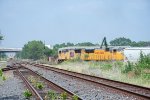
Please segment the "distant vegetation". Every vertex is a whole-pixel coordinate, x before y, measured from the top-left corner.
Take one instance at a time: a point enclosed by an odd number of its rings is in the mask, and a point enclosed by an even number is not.
[[[17,57],[21,56],[21,58],[27,59],[31,59],[35,60],[47,58],[47,57],[52,55],[53,53],[52,54],[53,50],[51,50],[47,47],[46,47],[42,41],[37,41],[33,40],[35,41],[30,41],[26,44],[24,46],[21,53],[16,55],[18,56]]]
[[[0,40],[3,40],[3,37],[0,33]]]
[[[115,46],[128,46],[139,47],[143,47],[150,46],[150,41],[140,41],[138,42],[132,41],[128,38],[120,37],[121,38],[117,38],[111,41],[110,40],[110,45]]]
[[[57,53],[59,48],[73,46],[101,46],[98,44],[94,44],[90,42],[77,43],[77,44],[72,43],[68,42],[69,43],[55,44],[53,48],[54,49],[50,49],[47,47],[45,45],[42,41],[37,41],[33,40],[35,41],[30,41],[26,44],[24,46],[22,52],[17,54],[17,57],[19,57],[27,59],[32,59],[36,60],[39,59],[48,58],[50,56],[57,57]],[[150,46],[150,41],[142,41],[138,42],[132,41],[128,38],[120,37],[121,38],[117,38],[113,40],[111,40],[109,45],[116,46],[128,46],[139,47],[143,47]],[[3,39],[2,37],[1,39]]]

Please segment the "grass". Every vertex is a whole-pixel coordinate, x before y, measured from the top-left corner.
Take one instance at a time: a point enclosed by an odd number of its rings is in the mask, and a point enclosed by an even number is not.
[[[58,97],[56,93],[52,90],[48,91],[48,92],[45,98],[47,100],[57,100]]]
[[[44,87],[43,83],[38,83],[40,82],[36,83],[36,88],[39,89],[43,89]]]
[[[149,67],[144,67],[144,69],[139,67],[138,66],[142,63],[138,64],[134,64],[130,62],[123,62],[119,61],[115,62],[105,62],[87,61],[64,61],[64,62],[57,65],[52,65],[55,67],[68,70],[91,75],[96,76],[98,76],[111,79],[114,80],[120,81],[133,84],[139,85],[147,87],[150,87],[150,71]]]
[[[26,90],[25,90],[23,94],[26,99],[27,99],[31,98],[32,94],[28,89]]]
[[[7,62],[5,61],[0,61],[0,65],[1,67],[0,68],[5,68],[7,64]]]

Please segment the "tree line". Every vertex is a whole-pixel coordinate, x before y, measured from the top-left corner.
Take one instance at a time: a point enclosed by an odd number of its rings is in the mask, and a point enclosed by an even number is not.
[[[76,46],[100,46],[100,44],[94,44],[90,42],[77,43],[77,44],[72,43],[68,42],[69,43],[55,44],[53,47],[53,49],[50,49],[47,47],[45,45],[42,41],[38,41],[34,40],[35,41],[30,41],[26,44],[24,46],[22,50],[23,51],[19,53],[18,52],[17,57],[20,57],[26,59],[32,59],[36,60],[39,59],[48,58],[50,56],[57,57],[58,49],[63,47]],[[114,46],[126,46],[141,47],[145,47],[150,46],[150,41],[140,41],[138,42],[132,41],[128,38],[121,37],[110,41],[109,44],[109,45]]]
[[[128,38],[120,37],[121,38],[117,38],[111,41],[110,40],[110,45],[115,46],[126,46],[139,47],[145,47],[150,46],[150,41],[140,41],[138,42],[132,41]]]

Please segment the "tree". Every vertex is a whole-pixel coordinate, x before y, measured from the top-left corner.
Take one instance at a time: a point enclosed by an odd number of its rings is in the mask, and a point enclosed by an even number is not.
[[[24,46],[21,53],[22,58],[29,59],[34,59],[35,60],[44,58],[44,56],[48,56],[52,53],[48,50],[51,50],[47,47],[45,47],[44,43],[42,41],[38,41],[34,40],[35,41],[30,41],[26,44]]]
[[[150,46],[150,41],[146,42],[147,41],[142,41],[136,42],[134,40],[131,44],[131,46],[138,47],[145,47]]]
[[[96,45],[90,42],[82,42],[84,43],[79,43],[75,45],[77,46],[94,46]]]
[[[0,32],[0,40],[3,40],[3,37]]]
[[[118,38],[117,38],[111,41],[110,42],[111,45],[114,46],[130,46],[132,42],[130,39],[122,37]]]

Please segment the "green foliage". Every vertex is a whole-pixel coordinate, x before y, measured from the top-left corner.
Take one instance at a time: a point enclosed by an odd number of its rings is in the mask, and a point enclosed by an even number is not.
[[[142,75],[141,75],[143,79],[148,80],[150,80],[150,73],[142,73]]]
[[[121,71],[124,73],[129,73],[131,70],[136,76],[140,76],[144,79],[150,79],[150,73],[147,73],[143,70],[150,70],[150,55],[144,55],[141,51],[140,56],[140,58],[138,62],[134,64],[130,62],[128,62],[125,66],[124,70]]]
[[[133,70],[133,65],[134,67],[133,63],[132,63],[128,61],[126,65],[125,66],[124,70],[121,71],[124,73],[128,73],[128,72]]]
[[[94,46],[96,45],[90,42],[82,42],[84,43],[79,43],[75,45],[77,46]]]
[[[117,38],[111,41],[110,42],[111,45],[114,46],[127,46],[131,45],[132,41],[130,39],[122,37],[118,38]]]
[[[106,70],[110,70],[112,68],[112,64],[110,63],[104,63],[101,67],[101,69]]]
[[[32,94],[28,89],[26,90],[25,90],[23,94],[25,98],[29,99],[32,95]]]
[[[50,90],[52,91],[48,91],[47,98],[49,100],[56,100],[57,99],[57,95],[54,91]]]
[[[46,48],[42,41],[37,41],[33,40],[35,41],[30,41],[26,44],[25,44],[21,53],[22,58],[28,59],[32,59],[36,60],[44,58],[44,56],[48,56],[47,57],[51,55],[52,55],[52,50],[50,50],[47,46]]]
[[[78,96],[74,95],[73,94],[72,100],[78,100]]]
[[[0,79],[1,77],[4,82],[6,79],[6,78],[3,74],[2,70],[0,68]]]
[[[6,79],[6,77],[4,76],[2,76],[2,80],[5,81]]]
[[[117,61],[113,64],[115,64],[115,66],[120,68],[124,65],[122,61]]]
[[[141,41],[137,42],[133,41],[131,45],[131,46],[136,47],[145,47],[150,46],[150,41]]]
[[[44,85],[41,83],[36,83],[36,87],[39,89],[43,89]]]
[[[0,40],[3,40],[3,37],[0,33]]]
[[[62,94],[60,95],[62,99],[63,100],[67,100],[67,93],[65,91],[64,93],[60,93]]]
[[[0,70],[0,77],[4,76],[3,75],[3,73],[1,69]]]
[[[145,47],[150,46],[150,41],[138,41],[140,42],[131,41],[130,39],[122,37],[118,38],[117,38],[111,41],[110,42],[111,45],[114,46],[127,46],[140,47]]]
[[[145,68],[150,69],[150,55],[144,55],[141,51],[140,53],[140,58],[137,65],[142,68],[145,69]]]

